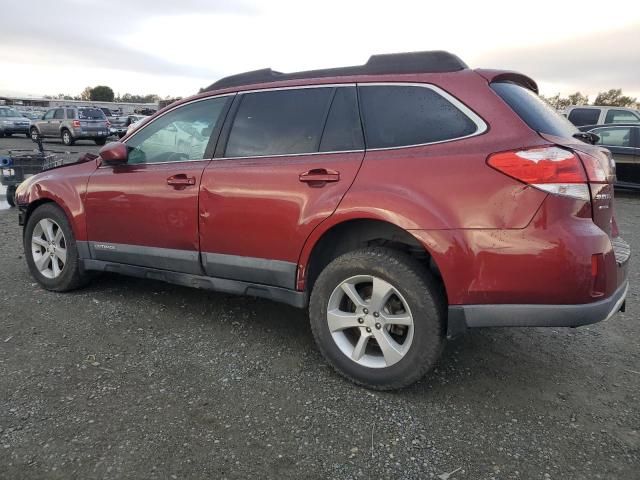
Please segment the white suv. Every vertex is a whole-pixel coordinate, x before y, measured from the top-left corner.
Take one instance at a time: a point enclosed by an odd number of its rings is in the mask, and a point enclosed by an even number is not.
[[[579,126],[618,123],[636,123],[640,124],[640,110],[624,107],[600,106],[569,106],[562,112],[574,125]]]

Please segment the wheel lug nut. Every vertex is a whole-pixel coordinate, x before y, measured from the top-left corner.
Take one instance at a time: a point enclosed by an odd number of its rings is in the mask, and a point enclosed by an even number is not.
[[[365,321],[364,320],[363,318],[358,318],[357,322],[361,324]]]
[[[376,329],[381,329],[381,325],[380,323],[376,323],[375,325]]]
[[[365,308],[364,307],[363,312],[365,315],[369,313],[367,308]]]
[[[371,328],[370,327],[366,327],[366,329],[367,333],[371,333]]]
[[[373,316],[377,318],[378,316],[379,318],[379,312],[375,311],[373,312]]]

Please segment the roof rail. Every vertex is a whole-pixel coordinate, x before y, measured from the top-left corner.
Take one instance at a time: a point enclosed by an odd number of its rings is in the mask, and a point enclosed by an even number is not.
[[[423,51],[402,53],[374,55],[363,65],[288,73],[279,72],[268,68],[227,76],[215,82],[203,90],[205,92],[225,88],[261,83],[266,83],[284,80],[361,75],[417,73],[438,73],[459,71],[469,67],[457,56],[445,51]]]

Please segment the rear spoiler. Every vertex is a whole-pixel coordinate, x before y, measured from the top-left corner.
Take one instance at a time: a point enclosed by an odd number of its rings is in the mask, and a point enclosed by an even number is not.
[[[535,81],[529,77],[520,73],[512,71],[485,69],[475,69],[474,71],[486,79],[489,83],[496,82],[512,82],[530,90],[537,94],[539,93],[538,87]]]

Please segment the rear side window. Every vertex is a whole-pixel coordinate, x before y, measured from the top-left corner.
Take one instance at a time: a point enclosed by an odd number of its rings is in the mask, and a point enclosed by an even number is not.
[[[78,118],[84,120],[97,120],[106,119],[105,115],[104,115],[103,111],[97,108],[84,108],[78,110]]]
[[[605,123],[640,123],[640,119],[637,115],[632,112],[623,110],[612,109],[607,112],[606,116]]]
[[[241,102],[234,119],[227,143],[225,157],[263,156],[310,153],[318,151],[323,128],[334,88],[307,88],[303,89],[279,90],[242,94]]]
[[[570,122],[577,126],[592,125],[597,124],[600,114],[600,109],[593,109],[577,108],[572,110],[569,114],[568,118]]]
[[[598,135],[599,137],[597,144],[606,146],[623,147],[631,147],[632,127],[615,127],[611,128],[592,129],[592,132]]]
[[[478,125],[448,100],[431,88],[407,85],[363,85],[359,87],[360,103],[364,123],[367,148],[387,148],[431,143],[469,136],[478,130]]]
[[[66,112],[66,118],[69,119],[74,119],[74,110],[72,109],[67,109]]]
[[[533,92],[528,89],[516,84],[507,82],[500,82],[498,83],[492,83],[491,87],[511,108],[529,127],[537,132],[562,137],[572,137],[574,133],[578,132],[577,128],[570,122],[556,111]]]
[[[356,87],[340,87],[336,89],[324,130],[320,146],[320,152],[359,150],[364,149],[364,142],[358,109]]]

